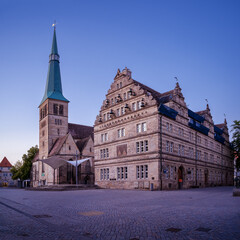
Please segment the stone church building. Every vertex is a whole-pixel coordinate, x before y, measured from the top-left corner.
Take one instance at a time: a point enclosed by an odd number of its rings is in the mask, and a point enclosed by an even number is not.
[[[214,124],[209,106],[207,105],[205,110],[197,112],[188,109],[180,87],[177,81],[175,88],[167,92],[161,93],[133,79],[129,69],[125,68],[122,72],[119,69],[110,87],[95,122],[94,131],[95,183],[101,187],[106,188],[137,189],[178,189],[194,187],[203,187],[233,184],[233,161],[231,157],[228,131],[226,119],[223,124]]]
[[[60,71],[59,62],[59,57],[56,36],[56,30],[54,27],[54,32],[51,52],[49,56],[49,65],[46,86],[44,95],[39,107],[39,154],[34,158],[32,170],[32,177],[33,187],[44,185],[61,184],[72,184],[76,183],[76,159],[79,165],[77,168],[77,183],[94,183],[94,169],[93,136],[93,127],[75,124],[68,122],[68,107],[69,101],[63,96]]]

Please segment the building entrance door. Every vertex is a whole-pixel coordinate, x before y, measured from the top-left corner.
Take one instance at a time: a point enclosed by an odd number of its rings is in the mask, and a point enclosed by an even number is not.
[[[178,170],[178,189],[182,189],[183,187],[183,168],[181,165]]]

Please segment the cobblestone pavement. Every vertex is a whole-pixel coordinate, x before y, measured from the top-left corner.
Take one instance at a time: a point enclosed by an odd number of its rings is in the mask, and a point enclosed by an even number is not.
[[[55,192],[43,191],[26,191],[22,189],[14,189],[0,188],[0,239],[27,239],[59,239],[63,240],[72,239],[168,239],[187,239],[192,240],[205,239],[230,239],[228,240],[240,239],[240,197],[232,197],[232,187],[215,187],[217,188],[196,189],[177,191],[152,191],[112,190],[88,190]]]

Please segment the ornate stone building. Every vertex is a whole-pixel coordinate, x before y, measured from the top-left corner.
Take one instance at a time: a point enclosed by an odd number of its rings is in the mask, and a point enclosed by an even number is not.
[[[158,92],[133,79],[130,70],[126,68],[121,73],[119,69],[107,93],[99,114],[96,119],[94,129],[95,182],[99,187],[110,188],[135,189],[177,189],[195,187],[203,187],[233,184],[233,163],[230,152],[228,128],[226,120],[221,124],[214,125],[208,104],[205,110],[198,112],[194,112],[187,107],[178,82],[173,90],[163,93]]]
[[[74,124],[68,122],[68,107],[69,101],[63,96],[59,63],[59,57],[56,38],[56,31],[54,27],[54,32],[51,52],[49,56],[49,65],[46,86],[44,95],[39,107],[39,154],[35,158],[33,162],[32,177],[33,186],[59,184],[72,184],[76,182],[76,174],[74,163],[75,159],[86,159],[78,162],[82,162],[78,167],[78,183],[94,183],[93,148],[93,127]],[[68,163],[67,160],[74,162]]]

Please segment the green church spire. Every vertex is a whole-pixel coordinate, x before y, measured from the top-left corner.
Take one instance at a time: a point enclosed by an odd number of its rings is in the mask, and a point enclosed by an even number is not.
[[[47,99],[54,99],[69,102],[63,95],[62,92],[62,88],[60,71],[59,60],[59,56],[57,46],[56,33],[56,29],[54,24],[54,31],[52,45],[51,53],[49,56],[49,63],[47,79],[44,96],[40,104],[40,105]]]

